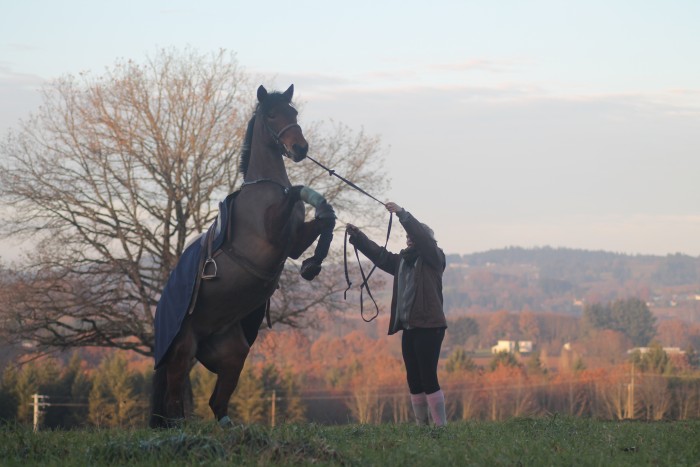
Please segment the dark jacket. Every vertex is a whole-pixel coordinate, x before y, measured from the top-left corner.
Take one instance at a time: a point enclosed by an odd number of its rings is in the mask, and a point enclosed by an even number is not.
[[[442,275],[446,266],[445,255],[436,242],[418,221],[405,210],[398,214],[398,218],[418,251],[414,274],[416,285],[415,296],[409,316],[409,321],[408,325],[412,328],[443,328],[447,327],[443,310]],[[403,255],[409,249],[401,250],[400,254],[391,253],[371,240],[362,232],[350,238],[350,242],[356,246],[362,253],[381,269],[394,276],[389,331],[390,336],[403,328],[396,324],[398,277],[399,266]]]

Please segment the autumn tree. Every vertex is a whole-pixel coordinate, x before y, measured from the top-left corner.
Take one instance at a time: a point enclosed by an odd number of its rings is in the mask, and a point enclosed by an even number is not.
[[[516,416],[530,415],[535,410],[533,392],[529,384],[527,376],[522,368],[517,365],[500,364],[484,375],[488,413],[488,418],[494,421]]]
[[[500,339],[515,339],[517,332],[517,325],[516,316],[504,310],[503,310],[490,314],[490,319],[487,327],[485,331],[485,337],[490,346]]]
[[[535,342],[539,342],[540,334],[540,325],[538,317],[532,312],[528,311],[524,311],[519,314],[518,321],[518,325],[522,338],[531,340]]]
[[[88,73],[64,76],[43,89],[43,105],[0,145],[0,198],[6,207],[0,227],[5,234],[32,241],[32,247],[11,276],[12,287],[2,288],[10,337],[35,341],[41,348],[91,346],[114,347],[151,355],[153,343],[152,315],[165,281],[189,240],[206,229],[216,217],[218,201],[241,184],[238,160],[246,122],[252,115],[256,83],[240,68],[234,56],[223,51],[209,55],[186,51],[162,50],[142,63],[121,60],[99,77]],[[379,196],[388,186],[382,173],[379,140],[341,125],[312,123],[304,128],[314,157]],[[312,283],[300,285],[296,262],[283,272],[280,291],[273,297],[272,320],[294,326],[302,325],[308,312],[317,308],[338,309],[342,274],[334,274],[324,273]],[[341,216],[361,225],[381,209],[306,160],[288,168],[294,184],[307,184],[324,195]]]
[[[606,329],[597,329],[588,333],[585,339],[582,340],[585,350],[585,356],[588,358],[596,358],[608,364],[614,365],[628,360],[627,350],[632,346],[632,342],[623,332]]]
[[[660,321],[657,326],[657,339],[666,346],[673,347],[687,348],[690,346],[692,329],[688,323],[680,319],[665,319],[667,320]]]

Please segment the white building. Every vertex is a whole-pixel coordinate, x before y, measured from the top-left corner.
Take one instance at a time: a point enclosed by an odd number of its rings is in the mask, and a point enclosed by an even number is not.
[[[500,352],[506,352],[513,353],[517,352],[522,353],[528,353],[532,352],[533,348],[533,341],[519,341],[503,340],[499,340],[497,344],[491,348],[492,353],[496,354]]]

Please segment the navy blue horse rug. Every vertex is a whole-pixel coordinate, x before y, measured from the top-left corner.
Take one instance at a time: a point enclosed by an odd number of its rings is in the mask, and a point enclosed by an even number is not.
[[[231,205],[238,192],[234,192],[226,197],[219,205],[219,214],[207,233],[202,235],[186,248],[169,277],[156,308],[155,321],[155,341],[154,356],[156,369],[160,365],[172,342],[179,331],[184,318],[194,307],[205,261],[208,250],[212,253],[220,248],[225,239]],[[210,250],[206,245],[209,234],[214,235]]]

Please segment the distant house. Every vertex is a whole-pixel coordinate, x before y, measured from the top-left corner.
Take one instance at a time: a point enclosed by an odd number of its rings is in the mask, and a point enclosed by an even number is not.
[[[682,355],[686,353],[686,352],[678,347],[663,347],[662,350],[668,355]],[[635,347],[627,351],[628,354],[632,354],[636,352],[643,354],[650,352],[650,347]]]
[[[495,354],[502,352],[506,352],[513,353],[517,352],[522,353],[528,353],[532,352],[533,348],[533,342],[528,340],[528,341],[499,340],[497,344],[491,348],[492,353]]]

